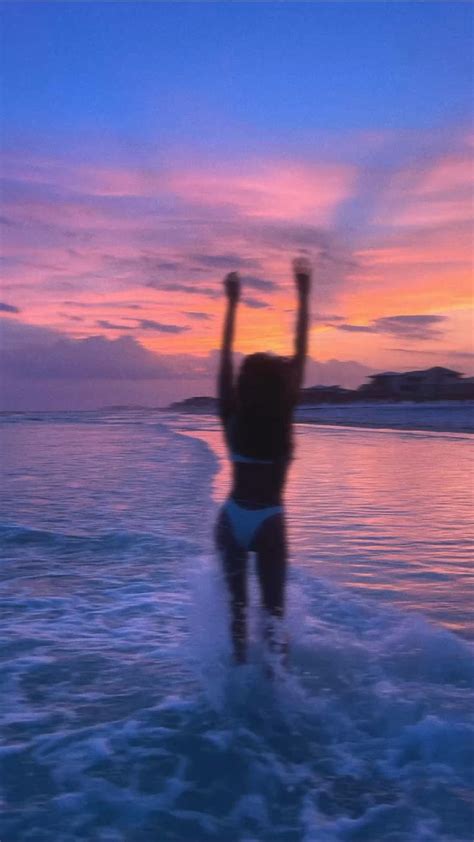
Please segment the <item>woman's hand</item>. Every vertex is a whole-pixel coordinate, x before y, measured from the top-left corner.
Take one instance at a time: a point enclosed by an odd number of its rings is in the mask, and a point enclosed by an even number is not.
[[[226,296],[230,303],[235,304],[238,302],[240,295],[240,275],[236,272],[230,272],[224,279],[224,284],[225,292]]]
[[[312,269],[310,261],[306,258],[302,257],[298,257],[293,260],[293,270],[296,287],[300,296],[307,296],[309,292],[311,284],[311,275]]]

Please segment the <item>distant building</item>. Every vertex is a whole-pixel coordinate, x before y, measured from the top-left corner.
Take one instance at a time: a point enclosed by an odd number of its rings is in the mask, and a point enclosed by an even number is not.
[[[460,373],[444,367],[437,366],[426,370],[417,370],[400,373],[396,372],[386,372],[370,376],[370,383],[362,385],[358,390],[360,394],[369,399],[416,400],[470,399],[474,398],[474,388],[471,377],[464,379]]]
[[[467,377],[469,378],[462,377],[457,383],[453,384],[453,392],[452,397],[459,400],[474,400],[474,377]]]
[[[371,375],[367,383],[354,390],[344,388],[337,385],[324,386],[320,385],[302,389],[299,398],[299,406],[309,406],[326,403],[338,404],[374,400],[400,400],[425,401],[448,400],[474,400],[474,377],[465,378],[459,372],[443,367],[438,366],[425,370],[418,370],[406,372],[387,372]],[[169,405],[166,409],[180,412],[213,415],[217,414],[218,402],[215,397],[205,396],[195,396]]]

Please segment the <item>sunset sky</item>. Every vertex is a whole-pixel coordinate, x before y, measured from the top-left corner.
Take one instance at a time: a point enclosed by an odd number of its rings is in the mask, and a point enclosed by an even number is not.
[[[307,386],[325,382],[357,387],[370,372],[446,365],[469,375],[474,372],[470,308],[472,296],[473,6],[462,2],[306,3],[172,2],[2,3],[2,272],[1,313],[3,409],[87,408],[116,403],[159,405],[195,394],[211,394],[223,313],[222,276],[233,268],[241,273],[245,291],[238,315],[236,351],[292,352],[295,301],[289,261],[300,252],[311,256],[315,268]]]

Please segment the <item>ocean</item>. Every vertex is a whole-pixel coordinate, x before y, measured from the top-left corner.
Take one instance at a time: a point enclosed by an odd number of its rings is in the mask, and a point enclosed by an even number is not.
[[[228,469],[218,425],[210,418],[138,410],[109,412],[3,414],[1,421],[1,658],[0,839],[4,842],[311,842],[467,842],[473,836],[473,652],[471,551],[472,521],[472,436],[459,433],[296,425],[296,451],[287,486],[290,567],[286,626],[290,644],[289,668],[270,679],[263,665],[257,587],[252,575],[250,660],[238,670],[230,665],[226,596],[211,538],[217,511],[228,490]]]

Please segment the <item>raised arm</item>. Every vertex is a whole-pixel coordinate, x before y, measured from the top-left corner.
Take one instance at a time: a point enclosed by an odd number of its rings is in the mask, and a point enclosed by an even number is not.
[[[302,387],[304,375],[304,367],[307,353],[308,335],[309,309],[309,295],[311,283],[311,266],[308,260],[304,258],[296,258],[293,263],[294,278],[298,297],[298,308],[295,338],[295,351],[293,360],[295,375],[295,387],[297,394]]]
[[[224,424],[232,412],[233,400],[233,379],[232,348],[234,332],[236,311],[240,293],[240,277],[235,271],[225,276],[224,283],[225,292],[227,299],[227,307],[224,322],[217,386],[218,394],[219,414]]]

